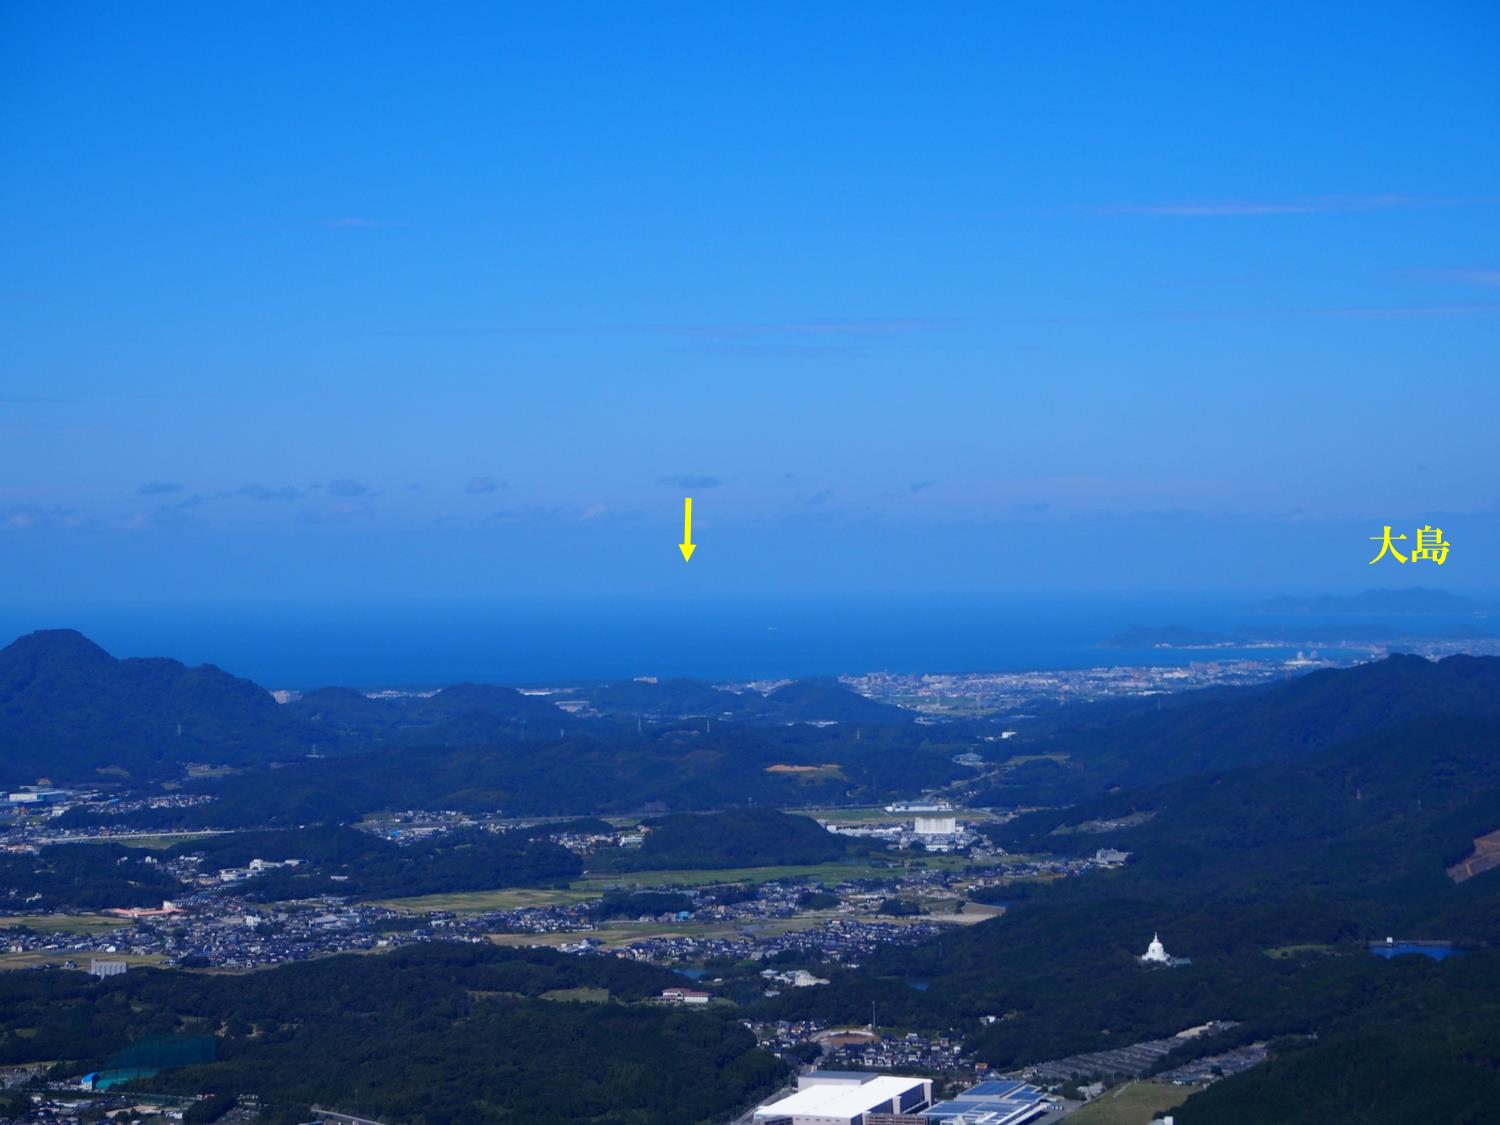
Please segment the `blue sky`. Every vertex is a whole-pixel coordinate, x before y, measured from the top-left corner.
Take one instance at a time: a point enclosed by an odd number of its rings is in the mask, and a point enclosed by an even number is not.
[[[13,3],[0,22],[0,579],[9,601],[537,595],[1157,588],[1344,590],[1379,584],[1493,588],[1500,540],[1500,147],[1500,12],[1491,4],[150,5]],[[1365,535],[1431,521],[1443,524],[1455,548],[1444,569],[1367,571]],[[695,495],[699,552],[686,567],[674,547],[685,493]]]

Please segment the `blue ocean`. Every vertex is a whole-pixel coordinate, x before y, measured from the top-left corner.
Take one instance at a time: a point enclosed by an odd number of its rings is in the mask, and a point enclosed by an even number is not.
[[[0,608],[0,640],[39,628],[77,628],[116,656],[168,656],[190,663],[212,663],[271,688],[299,688],[337,684],[363,688],[431,687],[461,681],[532,684],[656,675],[728,681],[870,672],[971,672],[1090,667],[1108,664],[1163,664],[1251,656],[1264,659],[1292,653],[1294,648],[1185,650],[1102,648],[1100,641],[1130,626],[1174,624],[1227,633],[1251,620],[1242,611],[1245,599],[1098,598],[785,600],[658,603],[635,601],[465,603],[443,602],[98,607],[65,606]]]

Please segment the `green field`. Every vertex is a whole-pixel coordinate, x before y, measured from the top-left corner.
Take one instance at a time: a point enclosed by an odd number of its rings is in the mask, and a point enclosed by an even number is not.
[[[911,859],[888,861],[880,866],[868,861],[846,860],[810,865],[794,865],[715,869],[669,869],[587,874],[564,888],[503,888],[376,900],[375,904],[406,912],[452,911],[460,914],[574,903],[602,896],[605,892],[618,889],[665,886],[694,887],[743,882],[759,883],[796,879],[827,883],[856,879],[878,879],[900,874],[907,866],[950,870],[981,869],[995,864],[976,864],[961,856],[929,855]]]
[[[67,933],[87,935],[104,933],[133,925],[132,920],[97,914],[49,914],[45,915],[0,917],[0,928],[23,928],[40,933]]]
[[[526,888],[499,888],[494,890],[449,893],[380,900],[373,904],[405,912],[424,913],[438,911],[449,911],[457,913],[472,913],[566,904],[583,901],[599,896],[578,889]]]
[[[823,864],[771,866],[719,869],[659,869],[614,873],[589,874],[572,884],[573,888],[600,894],[607,890],[630,887],[676,886],[687,887],[744,882],[760,883],[796,879],[820,882],[837,882],[848,879],[873,878],[891,875],[893,866],[877,867],[867,862],[853,861],[834,861]]]
[[[1068,1118],[1070,1125],[1149,1125],[1155,1114],[1177,1107],[1201,1087],[1177,1086],[1138,1081],[1126,1083],[1104,1093]]]
[[[203,830],[152,834],[131,834],[91,837],[86,840],[62,841],[64,843],[112,843],[127,847],[155,850],[164,850],[189,840],[211,837],[224,834],[216,830]]]
[[[613,873],[592,873],[573,883],[573,888],[591,890],[597,893],[621,887],[677,886],[688,887],[740,882],[764,882],[800,879],[812,882],[833,883],[858,879],[882,879],[901,874],[907,868],[954,871],[987,868],[999,862],[978,863],[961,856],[935,854],[907,857],[896,857],[876,863],[863,860],[843,860],[811,865],[795,865],[716,869],[668,869]]]
[[[814,818],[820,821],[841,824],[858,824],[897,823],[911,816],[886,812],[881,806],[863,806],[861,807],[820,807],[788,811]]]
[[[1329,944],[1305,943],[1273,948],[1265,950],[1267,956],[1277,959],[1283,959],[1308,955],[1331,955],[1339,952],[1338,947]]]
[[[609,990],[604,988],[576,987],[576,988],[555,989],[546,991],[540,994],[540,999],[562,1002],[605,1003],[609,1001],[610,995]]]
[[[0,953],[0,971],[35,968],[46,965],[61,966],[66,960],[73,960],[82,971],[86,971],[89,960],[97,955],[98,959],[125,961],[133,967],[156,965],[164,959],[160,954],[104,954],[100,955],[83,952],[59,950],[14,953],[10,952]]]
[[[822,923],[828,914],[817,913],[800,915],[792,918],[766,920],[753,926],[734,922],[645,922],[620,920],[607,923],[593,930],[561,934],[489,934],[488,939],[496,944],[508,946],[554,946],[576,942],[586,937],[611,949],[622,948],[642,939],[655,937],[708,938],[731,938],[750,932],[763,936],[772,936],[812,928]],[[914,919],[885,919],[896,924],[918,921]]]

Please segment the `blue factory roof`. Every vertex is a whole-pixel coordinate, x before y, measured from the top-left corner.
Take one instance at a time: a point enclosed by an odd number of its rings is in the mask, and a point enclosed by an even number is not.
[[[1037,1087],[1018,1081],[987,1080],[979,1083],[948,1100],[940,1102],[923,1112],[922,1116],[928,1120],[979,1125],[1021,1125],[1044,1112],[1048,1105],[1042,1091]]]

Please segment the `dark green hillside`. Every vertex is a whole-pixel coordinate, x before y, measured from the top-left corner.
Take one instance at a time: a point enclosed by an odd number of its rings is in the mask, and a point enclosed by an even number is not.
[[[100,768],[120,767],[136,778],[178,774],[183,761],[239,764],[306,755],[317,733],[283,712],[264,689],[208,665],[192,668],[164,658],[117,660],[73,630],[55,630],[27,634],[0,651],[0,785],[31,783],[44,776],[56,783],[98,780]]]
[[[1435,663],[1416,656],[1393,656],[1385,660],[1346,669],[1321,670],[1277,685],[1186,694],[1155,704],[1138,704],[1086,712],[1075,724],[1065,711],[1046,734],[1025,742],[1024,753],[1063,752],[1070,756],[1066,776],[1079,788],[1096,792],[1115,785],[1136,787],[1157,781],[1262,762],[1304,760],[1336,745],[1397,723],[1428,715],[1500,716],[1500,658],[1454,656]]]
[[[1007,1016],[977,1034],[981,1057],[1001,1067],[1163,1035],[1218,1017],[1244,1021],[1246,1034],[1264,1037],[1318,1029],[1385,989],[1391,966],[1365,952],[1365,942],[1391,934],[1488,947],[1500,931],[1500,870],[1455,885],[1444,872],[1480,835],[1500,827],[1500,719],[1423,718],[1332,749],[1310,762],[1262,764],[1218,775],[1199,777],[1073,809],[1021,818],[996,833],[1008,847],[1088,853],[1105,844],[1133,852],[1129,865],[1045,886],[1016,885],[993,896],[1011,904],[1005,917],[915,948],[882,950],[857,974],[837,974],[834,988],[777,1000],[778,1013],[857,1020],[873,1000],[889,1022],[963,1027],[985,1015]],[[1157,930],[1172,953],[1193,958],[1192,967],[1150,970],[1135,960]],[[1144,810],[1156,814],[1142,825],[1100,833],[1053,834],[1055,829]],[[1324,952],[1272,957],[1269,952],[1309,945]],[[930,982],[924,993],[905,985],[912,978]]]
[[[648,832],[641,848],[602,855],[594,865],[601,870],[621,870],[722,868],[819,863],[846,857],[855,847],[866,852],[868,847],[829,832],[809,817],[790,815],[767,807],[698,815],[684,814],[648,821]]]
[[[27,911],[95,910],[130,907],[157,907],[165,899],[177,898],[184,889],[177,879],[161,868],[151,854],[114,844],[77,844],[46,847],[36,856],[24,854],[0,854],[0,914]]]
[[[379,1119],[431,1125],[522,1120],[562,1120],[606,1123],[695,1122],[725,1117],[780,1082],[786,1067],[760,1050],[733,1011],[689,1012],[636,1004],[683,980],[674,973],[613,958],[565,956],[542,950],[510,951],[481,946],[429,945],[375,957],[336,957],[243,976],[210,976],[176,972],[136,972],[98,982],[80,973],[0,973],[0,1063],[62,1059],[64,1071],[79,1073],[131,1042],[149,1035],[219,1033],[218,1062],[163,1071],[146,1084],[173,1093],[260,1093],[271,1122],[306,1121],[312,1102]],[[542,996],[577,988],[607,989],[611,1004],[552,1003]]]
[[[1320,1125],[1332,1121],[1356,1121],[1370,1125],[1400,1125],[1414,1121],[1442,1122],[1446,1125],[1478,1125],[1495,1120],[1500,1089],[1500,957],[1459,958],[1437,969],[1418,960],[1392,969],[1391,977],[1408,979],[1341,1017],[1333,1015],[1320,1027],[1318,1040],[1282,1040],[1272,1060],[1191,1098],[1175,1115],[1185,1125],[1237,1125],[1262,1121],[1279,1125]]]
[[[187,762],[243,767],[302,760],[315,750],[322,758],[370,755],[369,766],[353,769],[348,789],[327,794],[323,810],[295,807],[298,782],[287,780],[293,800],[277,802],[277,821],[286,824],[343,818],[352,807],[380,807],[363,803],[371,780],[384,776],[401,750],[428,748],[457,751],[496,747],[457,763],[441,762],[429,772],[449,782],[419,786],[434,796],[446,794],[461,807],[491,807],[504,801],[535,811],[583,812],[660,803],[666,807],[707,807],[749,797],[777,798],[793,792],[828,800],[844,779],[826,775],[821,794],[802,781],[741,776],[721,787],[703,764],[726,752],[726,742],[794,755],[807,743],[837,741],[782,729],[795,722],[860,724],[870,744],[867,763],[912,723],[909,712],[865,699],[835,680],[794,683],[768,695],[728,693],[694,681],[594,685],[571,693],[603,714],[584,719],[561,710],[552,696],[529,696],[504,686],[462,683],[425,695],[372,698],[346,688],[321,688],[283,706],[257,685],[208,666],[193,669],[166,659],[117,660],[74,631],[32,633],[0,651],[0,787],[48,779],[55,784],[176,779]],[[562,782],[582,780],[582,774],[550,779],[546,764],[529,762],[546,745],[563,748],[558,760],[572,770],[587,768],[601,783],[600,798],[562,803]],[[763,734],[727,734],[706,720],[725,717]],[[834,754],[813,764],[851,764],[858,755]],[[605,801],[604,791],[633,794],[628,803]],[[766,754],[756,757],[761,767],[786,759]],[[620,771],[599,760],[617,756],[624,765]],[[646,717],[652,722],[638,737],[637,724]]]
[[[753,692],[742,695],[718,689],[699,681],[683,679],[668,679],[657,682],[638,681],[592,684],[569,692],[570,697],[587,701],[596,711],[623,719],[672,720],[695,716],[712,717],[746,717],[767,709],[761,696]]]
[[[886,724],[904,724],[914,722],[915,716],[910,712],[866,698],[840,682],[830,679],[796,681],[771,691],[765,698],[781,718],[790,721]]]
[[[288,706],[289,712],[326,731],[339,744],[368,750],[383,746],[473,746],[530,731],[538,733],[576,732],[588,726],[541,697],[530,697],[504,686],[463,683],[447,687],[429,696],[422,695],[373,698],[347,688],[325,688],[310,692]]]
[[[674,726],[637,735],[633,729],[562,739],[510,740],[487,746],[378,751],[362,755],[251,770],[224,779],[194,783],[194,789],[220,798],[212,803],[181,809],[152,810],[106,820],[139,828],[291,826],[352,820],[375,809],[422,807],[482,811],[501,809],[516,815],[651,814],[746,805],[793,806],[885,800],[965,775],[951,756],[972,745],[961,730],[948,727],[780,724],[768,726],[715,723],[712,730]],[[70,813],[62,822],[72,826],[106,821],[102,817]],[[812,767],[802,771],[773,768],[786,765]]]
[[[500,886],[554,885],[579,876],[583,866],[574,854],[548,841],[491,832],[455,832],[402,844],[342,826],[311,829],[239,833],[186,842],[173,847],[171,855],[204,854],[204,870],[245,866],[253,859],[303,861],[295,868],[279,868],[251,878],[238,885],[242,894],[261,902],[328,894],[365,898],[386,898],[485,889]]]
[[[756,724],[778,724],[796,722],[828,722],[902,726],[914,721],[912,713],[897,707],[867,699],[835,679],[796,680],[764,695],[752,690],[739,693],[719,689],[697,681],[674,679],[653,683],[640,681],[592,685],[568,693],[574,698],[587,700],[593,709],[633,726],[638,718],[659,721],[705,718]]]

